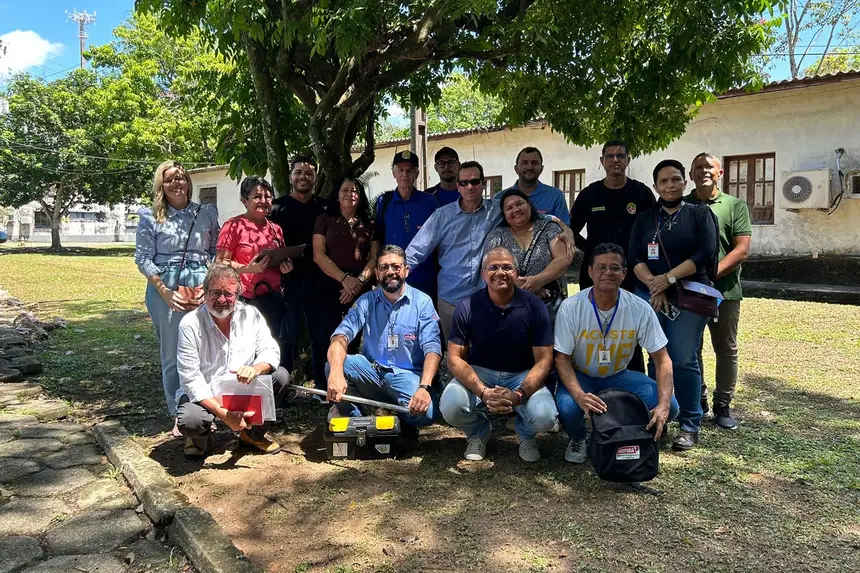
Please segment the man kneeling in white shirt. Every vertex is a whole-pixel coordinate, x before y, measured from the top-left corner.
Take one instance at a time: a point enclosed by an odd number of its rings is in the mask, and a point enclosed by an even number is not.
[[[189,458],[203,457],[209,448],[213,422],[217,417],[232,430],[238,432],[241,441],[268,454],[279,452],[281,446],[265,437],[267,426],[251,426],[248,419],[255,413],[228,411],[213,393],[211,382],[234,372],[240,383],[249,384],[259,375],[272,373],[275,396],[289,383],[289,373],[278,365],[280,360],[279,347],[261,313],[255,308],[238,301],[241,285],[238,273],[228,265],[216,263],[209,268],[203,284],[204,304],[186,315],[180,322],[177,364],[180,381],[180,397],[178,401],[178,428],[186,438],[184,453]]]

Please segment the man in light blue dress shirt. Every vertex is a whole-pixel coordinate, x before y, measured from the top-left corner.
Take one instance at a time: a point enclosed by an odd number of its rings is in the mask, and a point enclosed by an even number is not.
[[[403,248],[388,244],[378,253],[376,274],[380,287],[361,296],[332,335],[327,364],[328,396],[341,416],[358,416],[362,414],[357,406],[341,400],[346,393],[382,402],[402,405],[410,408],[410,415],[401,416],[404,432],[415,435],[417,428],[433,423],[434,411],[431,395],[431,385],[441,363],[441,342],[437,315],[429,296],[405,283],[409,270]],[[348,344],[363,331],[362,355],[347,355]]]
[[[534,147],[526,147],[518,153],[514,168],[518,178],[517,182],[508,189],[518,189],[526,194],[533,206],[540,214],[553,216],[563,222],[566,226],[570,227],[570,211],[566,203],[563,192],[559,189],[543,183],[539,179],[544,169],[541,151]],[[498,203],[506,190],[501,193],[495,193],[494,202]]]

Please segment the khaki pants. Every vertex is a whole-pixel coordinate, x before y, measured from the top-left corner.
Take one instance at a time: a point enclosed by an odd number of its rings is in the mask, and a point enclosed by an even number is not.
[[[443,345],[443,350],[449,338],[453,322],[453,315],[457,304],[452,304],[439,298],[437,308],[439,315]]]
[[[709,321],[707,325],[709,329],[716,361],[715,386],[713,393],[713,404],[729,405],[735,393],[738,373],[738,349],[737,340],[741,301],[725,300],[719,305],[719,316],[717,322]],[[703,339],[699,344],[698,359],[702,378],[701,395],[704,400],[707,396],[707,386],[705,381],[702,354]]]

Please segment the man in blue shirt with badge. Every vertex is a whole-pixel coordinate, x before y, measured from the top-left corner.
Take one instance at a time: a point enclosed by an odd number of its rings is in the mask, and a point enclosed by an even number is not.
[[[519,152],[514,168],[519,180],[510,189],[518,189],[526,194],[536,210],[543,215],[551,215],[562,221],[565,225],[570,226],[570,213],[565,201],[563,193],[557,188],[542,183],[539,178],[544,169],[541,151],[534,147],[526,147]],[[498,203],[504,192],[495,194],[494,200]]]
[[[434,416],[431,394],[431,384],[441,361],[441,344],[437,315],[429,296],[405,283],[409,273],[403,248],[388,244],[378,253],[376,274],[380,287],[361,296],[332,335],[328,355],[328,397],[341,416],[358,416],[362,413],[356,405],[342,401],[342,397],[347,393],[374,400],[409,407],[411,415],[400,416],[405,433],[417,434],[417,427],[432,424]],[[347,355],[348,344],[363,331],[363,349],[361,355]]]
[[[405,249],[428,219],[440,207],[435,197],[415,188],[414,184],[418,176],[419,161],[417,155],[405,149],[394,156],[392,170],[397,186],[394,190],[385,192],[377,198],[375,210],[375,223],[373,240],[379,249],[384,245],[395,245]],[[407,283],[429,295],[435,300],[437,288],[436,267],[435,258],[431,257],[410,269]]]

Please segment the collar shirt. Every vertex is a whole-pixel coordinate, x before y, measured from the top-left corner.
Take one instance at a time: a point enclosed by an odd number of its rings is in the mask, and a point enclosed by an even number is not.
[[[362,354],[372,363],[378,363],[383,367],[420,374],[427,354],[434,353],[441,356],[440,330],[435,309],[429,296],[407,284],[398,300],[392,304],[386,297],[382,288],[378,288],[361,296],[332,335],[343,335],[350,342],[363,331],[363,343]]]
[[[375,216],[374,240],[379,242],[383,245],[395,245],[405,249],[430,217],[439,207],[437,200],[431,195],[413,188],[412,195],[405,201],[397,190],[387,192],[392,194],[390,199],[385,206],[385,213],[382,212],[385,194],[381,195],[376,203]],[[407,282],[419,288],[424,288],[435,283],[435,264],[431,258],[416,267],[411,268]]]
[[[213,204],[200,205],[191,201],[186,208],[179,210],[167,205],[167,217],[163,223],[157,223],[151,208],[144,207],[138,210],[139,221],[136,233],[135,261],[141,273],[148,278],[161,273],[167,266],[178,266],[182,261],[185,253],[185,264],[194,267],[215,260],[219,228],[217,207]]]
[[[440,206],[444,206],[457,201],[460,197],[460,193],[457,189],[449,190],[443,189],[440,184],[436,184],[425,191],[436,198]]]
[[[183,317],[179,327],[179,340],[177,354],[177,368],[180,380],[179,396],[186,394],[193,403],[213,397],[211,384],[213,380],[226,375],[241,366],[266,362],[276,368],[280,360],[280,351],[263,316],[256,308],[238,301],[231,318],[229,340],[217,327],[205,304]]]
[[[495,204],[485,200],[473,213],[467,213],[461,209],[459,201],[437,209],[419,231],[406,250],[407,263],[412,269],[429,258],[437,247],[439,254],[438,295],[440,299],[455,304],[485,286],[480,274],[483,245],[487,235],[501,220],[501,212]]]

